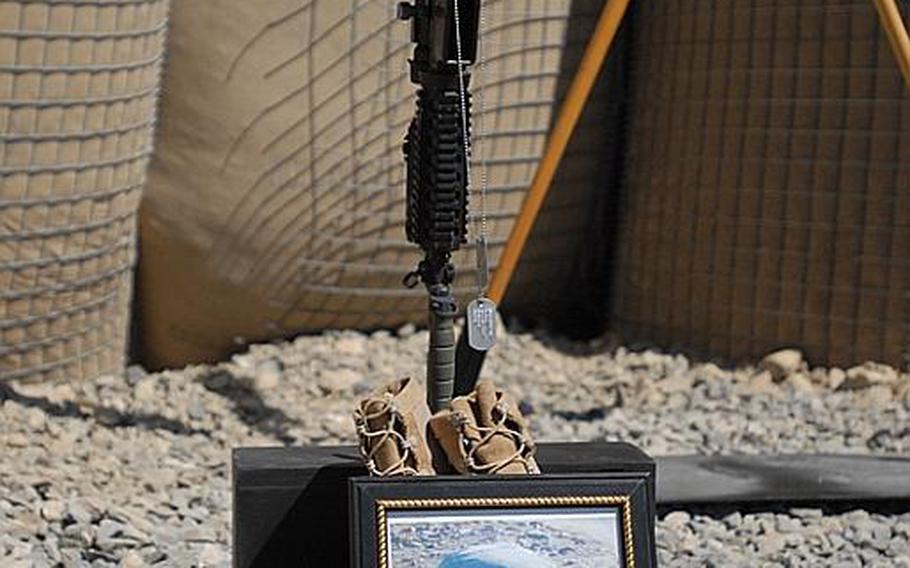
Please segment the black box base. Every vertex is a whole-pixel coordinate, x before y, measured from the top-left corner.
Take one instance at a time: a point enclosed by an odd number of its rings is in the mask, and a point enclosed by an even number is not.
[[[348,565],[349,541],[348,478],[366,475],[356,448],[324,446],[288,448],[240,448],[233,451],[233,498],[234,566],[239,567],[340,567]],[[655,499],[655,465],[653,460],[636,447],[623,443],[561,443],[539,445],[538,460],[544,473],[555,474],[582,473],[614,473],[641,477],[648,485],[650,530],[653,535]]]

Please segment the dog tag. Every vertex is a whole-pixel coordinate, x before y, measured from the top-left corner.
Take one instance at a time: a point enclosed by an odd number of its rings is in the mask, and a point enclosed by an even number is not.
[[[486,351],[495,345],[497,337],[496,304],[488,298],[482,296],[475,299],[468,305],[466,313],[466,322],[468,338],[468,343],[475,351]]]

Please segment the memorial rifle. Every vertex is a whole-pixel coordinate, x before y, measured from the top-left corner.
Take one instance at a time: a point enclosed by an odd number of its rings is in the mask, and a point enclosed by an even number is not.
[[[468,87],[471,78],[468,68],[476,61],[481,1],[477,0],[415,0],[398,4],[398,19],[412,21],[411,40],[416,44],[410,62],[410,80],[418,86],[415,114],[409,126],[403,148],[407,167],[406,194],[406,232],[408,240],[420,246],[425,256],[415,270],[405,276],[404,284],[411,288],[423,282],[429,295],[429,344],[427,360],[427,400],[433,412],[448,406],[453,394],[455,379],[455,335],[454,322],[458,309],[452,288],[455,272],[451,254],[467,242],[467,210],[470,179],[471,97]]]

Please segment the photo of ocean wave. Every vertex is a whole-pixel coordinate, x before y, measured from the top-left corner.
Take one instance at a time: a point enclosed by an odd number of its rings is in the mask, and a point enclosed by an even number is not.
[[[594,508],[561,508],[440,511],[390,511],[387,517],[389,561],[390,568],[550,568],[561,567],[584,568],[620,568],[623,564],[620,552],[619,512],[615,507]]]

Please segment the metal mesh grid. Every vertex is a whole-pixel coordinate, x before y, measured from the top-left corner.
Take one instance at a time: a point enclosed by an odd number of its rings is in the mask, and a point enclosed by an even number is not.
[[[871,2],[736,1],[724,3],[687,1],[639,3],[636,16],[635,71],[626,173],[624,216],[612,308],[616,325],[625,337],[734,359],[763,353],[784,345],[800,345],[814,363],[847,364],[872,359],[901,365],[907,349],[907,294],[910,276],[910,100]]]
[[[167,0],[123,0],[23,1],[0,1],[0,379],[78,379],[122,371],[125,355],[134,257],[136,212],[150,150],[167,9]]]
[[[425,320],[425,291],[403,289],[400,279],[419,261],[419,249],[404,239],[404,168],[400,145],[414,106],[414,86],[408,81],[409,25],[394,19],[394,3],[383,0],[287,0],[263,5],[237,1],[217,6],[199,2],[175,5],[161,127],[143,212],[142,296],[145,348],[151,364],[173,364],[220,357],[238,341],[247,341],[327,328],[375,328]],[[484,116],[474,115],[488,167],[489,193],[487,201],[492,262],[497,259],[540,155],[553,109],[571,0],[493,0],[485,2],[487,66],[471,85],[484,100]],[[455,287],[463,303],[475,280],[470,246],[455,257],[459,272]],[[198,23],[204,21],[210,33],[199,38]]]

